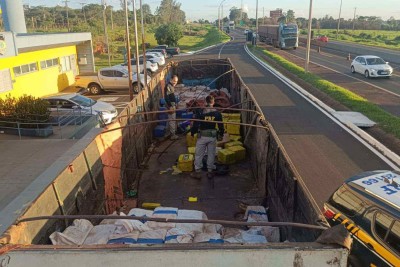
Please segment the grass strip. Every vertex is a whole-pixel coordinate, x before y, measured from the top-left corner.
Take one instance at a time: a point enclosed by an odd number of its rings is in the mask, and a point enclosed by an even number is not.
[[[378,124],[384,131],[393,135],[397,138],[400,138],[400,118],[387,112],[375,104],[371,103],[366,99],[342,87],[323,79],[317,75],[305,72],[304,69],[280,56],[260,48],[248,45],[249,49],[253,52],[264,55],[273,60],[278,64],[295,75],[328,95],[337,101],[341,103],[353,111],[360,112]],[[265,60],[261,56],[261,60]]]
[[[185,36],[181,39],[179,40],[179,44],[181,51],[186,52],[199,50],[206,47],[220,43],[226,42],[230,40],[230,38],[226,33],[221,31],[219,33],[216,27],[214,27],[208,26],[204,28],[207,30],[207,33],[201,36]]]

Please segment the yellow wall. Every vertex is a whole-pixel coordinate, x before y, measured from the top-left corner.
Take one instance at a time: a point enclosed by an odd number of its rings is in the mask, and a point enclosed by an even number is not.
[[[60,57],[73,55],[77,54],[75,45],[65,47],[42,50],[32,52],[22,53],[15,57],[6,58],[0,60],[0,70],[6,69],[10,69],[12,80],[13,78],[13,89],[6,92],[0,93],[0,98],[5,98],[6,95],[10,94],[16,98],[25,94],[39,97],[50,94],[58,93],[75,82],[72,69],[64,73],[61,70],[61,65],[57,66],[53,66],[42,70],[39,62],[48,59],[58,58],[60,64]],[[36,62],[38,67],[38,71],[24,74],[18,76],[14,76],[13,67]],[[75,66],[76,70],[79,67]]]

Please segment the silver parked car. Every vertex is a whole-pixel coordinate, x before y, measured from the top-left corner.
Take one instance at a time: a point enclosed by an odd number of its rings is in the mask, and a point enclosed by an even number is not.
[[[361,56],[357,56],[353,61],[351,64],[351,72],[354,73],[359,73],[363,74],[366,78],[375,77],[385,77],[389,78],[392,75],[393,69],[390,65],[381,58],[376,56],[370,55],[365,55]]]
[[[118,113],[115,107],[108,103],[101,101],[97,101],[81,95],[76,93],[61,93],[53,95],[44,97],[41,98],[48,101],[50,105],[50,112],[58,112],[80,110],[91,113],[91,114],[95,115],[99,114],[103,122],[107,124],[111,123],[113,119],[117,117]]]

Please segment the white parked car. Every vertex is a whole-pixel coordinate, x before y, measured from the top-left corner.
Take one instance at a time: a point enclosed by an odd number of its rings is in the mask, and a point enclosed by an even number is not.
[[[381,58],[376,56],[370,55],[364,55],[362,56],[358,56],[352,61],[351,66],[351,72],[354,73],[359,73],[363,74],[366,78],[375,77],[385,77],[389,78],[392,74],[393,72],[393,68],[386,62]]]
[[[153,55],[157,55],[155,56],[164,58],[165,61],[165,57],[163,53],[159,52],[152,52],[146,51],[146,56],[148,54]]]
[[[157,63],[153,63],[148,60],[146,60],[146,68],[147,72],[153,73],[157,71],[158,70],[158,66]],[[131,63],[132,71],[135,72],[136,72],[136,59],[131,59]],[[140,73],[143,73],[143,59],[140,59],[139,62]],[[116,67],[121,66],[125,68],[126,70],[128,67],[128,63],[127,62],[114,66]]]
[[[76,93],[61,93],[53,95],[44,97],[42,98],[49,102],[50,106],[50,111],[54,113],[57,112],[63,112],[67,111],[71,112],[82,112],[89,113],[95,115],[99,115],[104,123],[107,124],[111,123],[113,119],[117,117],[118,113],[115,107],[111,104],[101,101],[97,101],[81,95]],[[79,113],[76,113],[77,117]]]
[[[157,63],[159,67],[160,66],[161,66],[165,64],[165,60],[164,56],[160,57],[156,56],[156,55],[148,53],[146,53],[146,61],[151,61],[153,63]],[[144,56],[140,56],[140,59],[144,58],[142,57]]]

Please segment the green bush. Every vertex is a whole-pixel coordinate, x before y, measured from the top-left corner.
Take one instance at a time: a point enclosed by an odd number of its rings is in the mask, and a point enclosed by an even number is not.
[[[12,97],[11,95],[7,95],[5,99],[0,99],[0,122],[4,126],[4,122],[10,122],[33,123],[33,125],[28,125],[23,127],[30,128],[35,128],[38,126],[34,123],[41,123],[48,122],[50,117],[49,103],[45,100],[28,95],[24,95],[18,98]],[[10,125],[10,123],[5,124]]]
[[[183,37],[183,33],[182,28],[177,24],[174,23],[170,24],[165,24],[158,27],[155,32],[155,37],[159,45],[165,44],[171,46],[177,46],[178,44],[178,40],[182,38]]]

